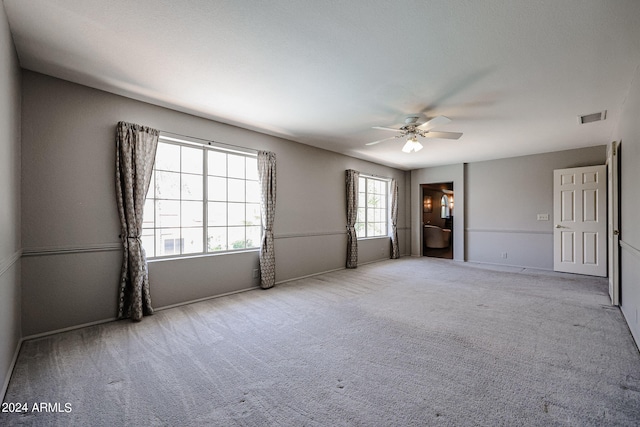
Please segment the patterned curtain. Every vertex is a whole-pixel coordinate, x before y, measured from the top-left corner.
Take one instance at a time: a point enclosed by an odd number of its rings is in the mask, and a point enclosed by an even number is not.
[[[261,286],[264,290],[275,286],[275,262],[274,241],[273,226],[275,217],[276,197],[276,157],[275,153],[264,151],[258,152],[258,164],[259,182],[261,190],[261,215],[263,227],[263,233],[260,251],[260,268]]]
[[[150,128],[120,121],[117,126],[116,141],[117,146],[116,159],[116,187],[117,203],[121,225],[121,238],[124,249],[119,294],[118,318],[129,318],[138,322],[145,315],[153,314],[151,304],[146,256],[140,238],[142,232],[143,210],[147,191],[149,187],[160,131]]]
[[[398,209],[398,187],[396,179],[392,179],[390,184],[391,206],[391,210],[390,214],[391,218],[391,254],[390,258],[395,259],[399,258],[399,250],[397,229]]]
[[[351,169],[346,170],[346,182],[347,222],[347,247],[346,268],[356,268],[358,257],[357,236],[355,228],[355,223],[357,218],[358,204],[358,194],[359,172]]]

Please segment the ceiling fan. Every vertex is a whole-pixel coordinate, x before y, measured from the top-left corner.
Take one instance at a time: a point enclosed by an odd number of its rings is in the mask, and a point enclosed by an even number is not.
[[[434,127],[452,122],[451,119],[444,116],[437,116],[422,124],[418,124],[419,116],[410,116],[405,119],[405,124],[398,129],[395,128],[376,126],[372,128],[376,129],[396,132],[399,134],[394,136],[380,140],[368,143],[365,145],[374,145],[387,140],[398,138],[408,137],[402,151],[407,153],[416,152],[423,148],[422,144],[418,141],[418,136],[428,138],[459,139],[463,133],[455,132],[445,132],[431,131]]]

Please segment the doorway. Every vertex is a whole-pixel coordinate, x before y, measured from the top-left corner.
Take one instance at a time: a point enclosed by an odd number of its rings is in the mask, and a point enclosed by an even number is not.
[[[425,256],[449,259],[453,259],[453,232],[454,210],[454,191],[453,182],[443,182],[439,183],[421,184],[422,205],[420,214],[422,219],[422,254]]]
[[[608,228],[607,232],[608,238],[608,268],[609,294],[613,305],[620,306],[620,218],[620,152],[621,146],[619,142],[614,141],[608,146],[607,161],[607,170],[608,178],[607,182],[608,220]]]

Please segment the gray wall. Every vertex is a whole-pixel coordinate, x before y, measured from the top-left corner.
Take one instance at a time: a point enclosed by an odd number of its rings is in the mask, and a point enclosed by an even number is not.
[[[623,109],[621,120],[618,125],[614,139],[621,141],[621,230],[621,309],[628,323],[637,344],[640,345],[640,225],[638,219],[640,215],[640,70],[636,70],[635,78]]]
[[[606,160],[606,145],[601,146],[481,162],[470,163],[466,165],[465,173],[466,219],[466,261],[527,267],[553,270],[553,170],[558,169],[603,164]],[[537,221],[538,213],[549,214],[549,221]],[[506,252],[507,258],[501,256]]]
[[[23,301],[23,331],[26,336],[113,318],[115,314],[120,260],[119,225],[115,200],[115,124],[121,120],[142,124],[170,132],[253,148],[274,151],[277,156],[277,206],[274,230],[276,240],[277,282],[344,267],[346,254],[345,169],[353,168],[362,172],[398,179],[400,199],[398,228],[402,255],[408,253],[408,196],[409,173],[259,133],[241,129],[78,85],[24,70],[22,77],[23,99],[22,170],[23,294],[30,296]],[[252,274],[258,266],[258,254],[254,251],[171,261],[156,261],[149,264],[153,306],[163,307],[249,288],[258,285]],[[360,263],[389,257],[389,238],[360,241]]]
[[[20,312],[20,265],[19,261],[21,252],[20,239],[20,71],[3,5],[0,5],[0,179],[0,400],[4,395],[9,378],[11,366],[21,337]]]
[[[453,182],[455,195],[453,236],[455,260],[546,269],[553,270],[553,170],[606,163],[606,145],[594,147],[488,161],[413,170],[411,174],[411,256],[422,255],[422,201],[421,184]],[[536,221],[537,213],[549,213],[550,221]],[[507,253],[507,258],[502,258],[503,251]]]

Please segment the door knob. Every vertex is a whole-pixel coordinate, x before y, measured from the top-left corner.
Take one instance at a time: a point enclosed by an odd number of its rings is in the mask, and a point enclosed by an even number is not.
[[[616,236],[620,234],[619,230],[613,230],[613,235],[617,235]]]
[[[563,228],[560,224],[556,224],[555,228]]]

